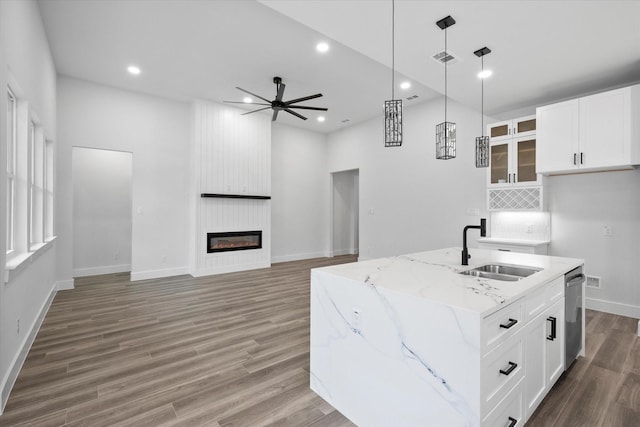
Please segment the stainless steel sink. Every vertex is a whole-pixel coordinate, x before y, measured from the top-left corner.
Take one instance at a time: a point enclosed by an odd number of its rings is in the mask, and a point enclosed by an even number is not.
[[[473,269],[460,272],[459,274],[490,279],[505,281],[517,281],[529,276],[541,270],[541,269],[532,267],[503,264],[488,264]]]

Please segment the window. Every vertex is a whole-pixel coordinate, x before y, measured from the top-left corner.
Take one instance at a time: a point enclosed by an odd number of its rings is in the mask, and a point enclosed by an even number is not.
[[[44,237],[45,241],[49,241],[53,236],[53,211],[54,207],[53,203],[54,197],[53,189],[54,177],[54,146],[53,142],[49,140],[45,140],[44,153],[44,192],[45,192],[43,201],[44,203]]]
[[[6,207],[7,211],[6,220],[6,248],[7,254],[11,254],[15,248],[15,209],[16,165],[16,151],[17,147],[16,120],[17,112],[16,99],[11,89],[8,89],[7,122],[7,194]]]
[[[42,128],[31,122],[29,130],[29,155],[30,159],[29,190],[30,209],[29,210],[29,237],[30,249],[32,250],[34,245],[44,242],[44,188],[45,160],[44,137]]]

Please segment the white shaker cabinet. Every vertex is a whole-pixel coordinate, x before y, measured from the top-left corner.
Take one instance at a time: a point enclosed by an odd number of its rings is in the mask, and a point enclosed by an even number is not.
[[[640,163],[640,125],[638,120],[632,120],[633,115],[640,114],[640,85],[637,85],[537,108],[537,144],[536,159],[537,171],[543,174],[570,173],[629,168],[633,165]]]
[[[545,287],[527,298],[527,314],[531,313],[533,319],[528,322],[525,327],[525,388],[524,395],[526,420],[530,417],[564,370],[564,280],[562,276]]]

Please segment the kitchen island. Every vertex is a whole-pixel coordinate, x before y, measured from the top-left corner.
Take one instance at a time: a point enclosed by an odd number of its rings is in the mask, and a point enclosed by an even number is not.
[[[445,249],[315,269],[311,273],[311,388],[354,423],[363,426],[439,426],[522,425],[564,369],[564,274],[584,263],[579,259],[474,249],[468,266],[460,266],[460,248]],[[502,264],[528,266],[541,270],[528,277],[509,282],[457,274],[485,264]],[[551,369],[555,360],[558,367]]]

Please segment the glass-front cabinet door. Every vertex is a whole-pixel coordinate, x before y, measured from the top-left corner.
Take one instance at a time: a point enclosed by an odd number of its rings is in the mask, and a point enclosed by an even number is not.
[[[510,183],[510,169],[509,171],[510,163],[510,140],[502,143],[493,143],[490,147],[490,184],[497,185]]]
[[[515,163],[515,173],[516,175],[514,181],[518,183],[536,183],[538,179],[536,171],[536,139],[535,138],[526,138],[518,139],[514,141],[516,153]]]

